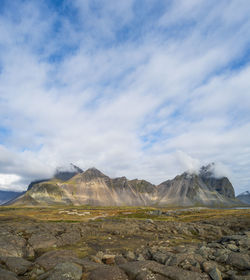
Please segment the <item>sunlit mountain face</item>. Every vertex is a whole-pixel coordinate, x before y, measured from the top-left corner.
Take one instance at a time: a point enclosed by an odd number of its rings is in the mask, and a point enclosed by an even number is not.
[[[194,173],[186,172],[180,175],[177,175],[174,179],[165,181],[159,185],[155,185],[143,179],[138,179],[130,180],[125,177],[111,178],[95,168],[90,168],[84,171],[74,165],[70,166],[71,172],[61,169],[62,174],[57,169],[56,174],[61,175],[48,179],[35,181],[30,184],[26,193],[11,201],[9,204],[18,205],[81,205],[104,206],[195,206],[199,205],[214,206],[230,206],[239,204],[241,202],[236,200],[234,189],[230,181],[225,177],[216,178],[213,172],[214,164],[202,167],[198,173]]]

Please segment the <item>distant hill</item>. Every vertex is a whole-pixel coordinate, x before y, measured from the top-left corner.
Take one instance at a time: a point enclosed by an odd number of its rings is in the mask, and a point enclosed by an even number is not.
[[[24,192],[7,191],[2,190],[0,190],[0,205],[4,204],[5,203],[18,197],[24,193]]]
[[[238,198],[242,203],[249,204],[250,206],[250,192],[248,191],[246,191],[242,193],[237,196],[237,200]]]
[[[156,206],[177,205],[181,206],[202,205],[210,206],[229,205],[233,205],[239,203],[235,198],[234,188],[230,182],[226,177],[217,178],[213,173],[213,165],[209,165],[201,168],[198,174],[186,172],[175,177],[174,179],[165,181],[157,186],[145,180],[134,179],[129,181],[126,177],[121,177],[112,179],[95,168],[90,168],[84,172],[73,164],[70,171],[57,171],[55,176],[51,179],[32,182],[26,193],[11,202],[16,205],[55,205],[59,204],[74,205],[84,205],[117,206],[121,205],[140,206]]]

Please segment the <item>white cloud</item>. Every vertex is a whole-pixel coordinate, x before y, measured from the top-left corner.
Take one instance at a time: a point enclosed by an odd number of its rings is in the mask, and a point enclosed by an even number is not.
[[[23,189],[19,186],[21,185],[17,182],[20,180],[20,177],[14,174],[0,174],[0,189],[3,190],[9,190],[11,187],[11,190],[21,191]]]
[[[213,172],[214,176],[218,178],[225,177],[230,177],[231,175],[231,173],[228,167],[223,164],[224,163],[217,162],[217,163],[213,165]]]
[[[247,59],[243,57],[249,42],[250,19],[247,1],[220,1],[174,1],[156,16],[152,17],[154,2],[149,0],[138,12],[134,1],[112,1],[94,8],[95,1],[65,1],[62,13],[37,3],[21,4],[15,19],[10,11],[0,15],[0,112],[0,173],[18,175],[20,186],[25,187],[30,180],[50,176],[56,167],[72,162],[84,169],[94,165],[111,176],[139,177],[158,183],[186,170],[196,170],[199,163],[221,162],[231,170],[230,177],[238,193],[245,190],[249,184],[250,122],[249,67]],[[66,16],[65,9],[71,9],[73,4],[75,9],[74,18]],[[1,127],[9,129],[9,133],[1,132]],[[11,182],[6,185],[12,187]]]
[[[185,153],[181,151],[177,151],[177,159],[182,168],[180,169],[185,170],[190,173],[197,173],[197,175],[201,166],[201,163],[199,159],[192,158],[192,157]]]

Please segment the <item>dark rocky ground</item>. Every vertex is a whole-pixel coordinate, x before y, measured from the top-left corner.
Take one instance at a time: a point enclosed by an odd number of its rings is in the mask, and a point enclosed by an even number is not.
[[[63,280],[85,279],[98,280],[161,280],[168,279],[175,280],[222,279],[243,280],[250,279],[250,215],[240,215],[218,217],[206,219],[195,219],[195,221],[160,221],[148,219],[108,218],[85,222],[65,222],[39,221],[28,218],[13,219],[0,217],[0,280],[32,279]]]

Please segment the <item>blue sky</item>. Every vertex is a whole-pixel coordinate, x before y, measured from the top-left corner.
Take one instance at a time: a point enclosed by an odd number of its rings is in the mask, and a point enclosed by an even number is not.
[[[233,183],[237,193],[247,190],[250,186],[250,47],[250,6],[248,0],[174,0],[159,1],[145,0],[97,1],[93,0],[57,1],[7,1],[1,1],[0,14],[0,189],[25,189],[29,181],[50,176],[55,168],[72,162],[84,169],[95,166],[111,177],[124,175],[130,178],[144,178],[157,184],[186,170],[196,171],[202,164],[217,162],[217,174],[228,176]]]

